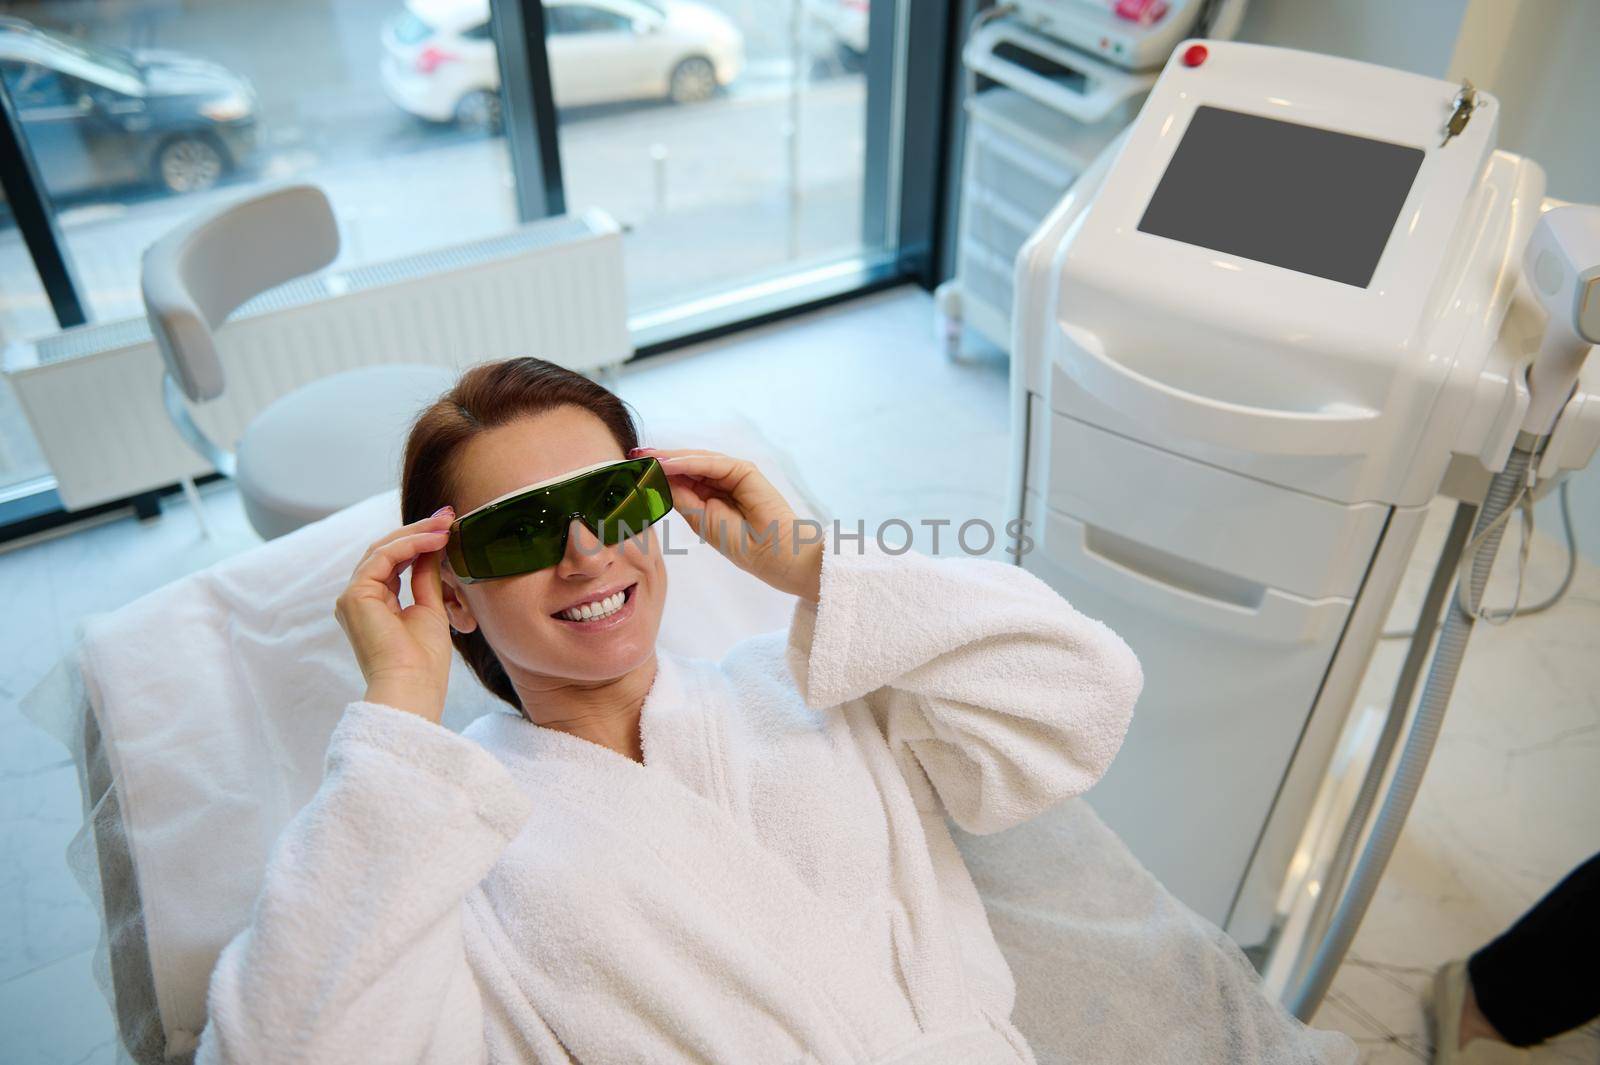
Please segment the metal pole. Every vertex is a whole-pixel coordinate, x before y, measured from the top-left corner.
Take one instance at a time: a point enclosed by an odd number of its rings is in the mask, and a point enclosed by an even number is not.
[[[651,145],[650,152],[653,175],[653,209],[656,214],[665,213],[667,205],[667,172],[668,150],[665,145],[658,142]]]
[[[542,0],[491,0],[491,23],[501,75],[503,125],[515,181],[519,221],[526,222],[565,213],[566,202],[558,139],[558,124],[545,39],[545,16]]]
[[[1380,736],[1340,839],[1321,878],[1321,888],[1314,903],[1300,949],[1285,985],[1286,991],[1300,986],[1316,949],[1328,930],[1367,824],[1411,708],[1418,684],[1432,648],[1439,622],[1460,568],[1461,558],[1479,509],[1475,503],[1460,502],[1438,557],[1391,700]]]
[[[788,196],[789,202],[787,255],[792,260],[799,256],[801,190],[800,149],[801,94],[804,86],[802,37],[803,29],[803,13],[801,0],[790,0],[790,29],[791,85],[788,120],[786,129],[788,156]]]
[[[1467,571],[1457,580],[1455,601],[1449,609],[1435,648],[1424,687],[1391,780],[1348,884],[1339,893],[1339,904],[1325,934],[1320,939],[1302,982],[1290,992],[1284,1005],[1303,1022],[1311,1018],[1324,997],[1357,932],[1391,858],[1420,787],[1454,689],[1476,617],[1466,612],[1463,601],[1480,604],[1505,528],[1499,520],[1516,506],[1542,442],[1523,443],[1526,432],[1520,434],[1503,469],[1494,475],[1474,525]]]
[[[84,324],[88,319],[79,283],[66,246],[48,202],[45,186],[35,163],[17,112],[6,85],[0,84],[0,166],[0,184],[59,325],[63,329]]]

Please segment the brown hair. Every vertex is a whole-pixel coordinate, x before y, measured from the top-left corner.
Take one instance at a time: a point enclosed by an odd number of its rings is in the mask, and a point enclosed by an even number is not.
[[[455,494],[454,459],[460,448],[475,435],[517,419],[536,415],[563,405],[577,406],[594,414],[605,424],[625,454],[639,443],[630,408],[611,391],[583,375],[538,358],[523,357],[476,365],[463,373],[451,389],[421,412],[411,427],[405,448],[401,480],[401,518],[403,525],[423,520],[451,501]],[[452,630],[452,642],[474,673],[489,691],[520,710],[524,710],[506,671],[480,629],[465,633]]]

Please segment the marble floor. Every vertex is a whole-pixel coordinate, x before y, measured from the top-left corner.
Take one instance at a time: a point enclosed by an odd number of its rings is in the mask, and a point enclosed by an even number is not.
[[[1547,613],[1479,632],[1417,808],[1372,910],[1316,1023],[1351,1033],[1374,1065],[1429,1060],[1417,994],[1436,964],[1486,941],[1600,842],[1600,570],[1584,564],[1568,600]],[[792,455],[809,489],[836,514],[878,519],[1002,518],[1008,441],[1006,360],[986,352],[958,364],[945,359],[933,333],[931,300],[922,292],[903,288],[645,362],[624,375],[619,390],[640,413],[647,438],[652,424],[741,415],[758,423],[777,447]],[[207,539],[181,496],[170,499],[162,516],[144,523],[128,516],[0,551],[0,581],[10,605],[0,623],[0,899],[0,1059],[18,1065],[114,1062],[117,1058],[110,1017],[92,974],[97,919],[67,870],[63,852],[81,817],[74,769],[57,743],[22,718],[16,703],[60,656],[79,617],[117,607],[183,574],[256,543],[231,486],[221,482],[201,492],[212,535]],[[1535,1062],[1600,1062],[1600,1038],[1591,1029],[1540,1049]],[[1540,533],[1533,550],[1529,596],[1540,596],[1558,577],[1561,546]],[[1402,652],[1394,643],[1376,657],[1364,699],[1377,701]],[[1420,561],[1407,581],[1392,624],[1406,625],[1428,574]],[[1449,514],[1440,508],[1430,534],[1440,536]]]

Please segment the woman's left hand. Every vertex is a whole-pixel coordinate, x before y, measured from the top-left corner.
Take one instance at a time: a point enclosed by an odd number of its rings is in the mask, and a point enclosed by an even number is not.
[[[816,602],[819,596],[823,542],[799,542],[796,514],[785,499],[751,462],[706,450],[639,448],[632,455],[656,458],[661,464],[672,490],[674,505],[700,539],[711,543],[731,562],[779,590]]]

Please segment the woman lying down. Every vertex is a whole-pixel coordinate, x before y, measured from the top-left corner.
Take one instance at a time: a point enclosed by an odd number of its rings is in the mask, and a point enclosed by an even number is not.
[[[1035,1058],[1010,1019],[1015,987],[944,817],[975,833],[999,832],[1091,787],[1119,749],[1141,686],[1140,666],[1124,642],[1023,569],[985,560],[884,554],[871,544],[800,544],[792,509],[752,464],[715,453],[641,450],[623,403],[597,383],[536,359],[477,366],[415,422],[404,457],[401,526],[368,548],[335,608],[368,685],[332,734],[322,787],[276,842],[250,925],[226,947],[213,974],[199,1062],[403,1062],[1015,1065]],[[739,569],[799,599],[789,630],[744,640],[719,663],[675,657],[655,648],[668,583],[654,524],[674,506]],[[453,647],[512,712],[489,714],[458,735],[440,726]],[[414,605],[400,606],[400,576],[410,566]]]

